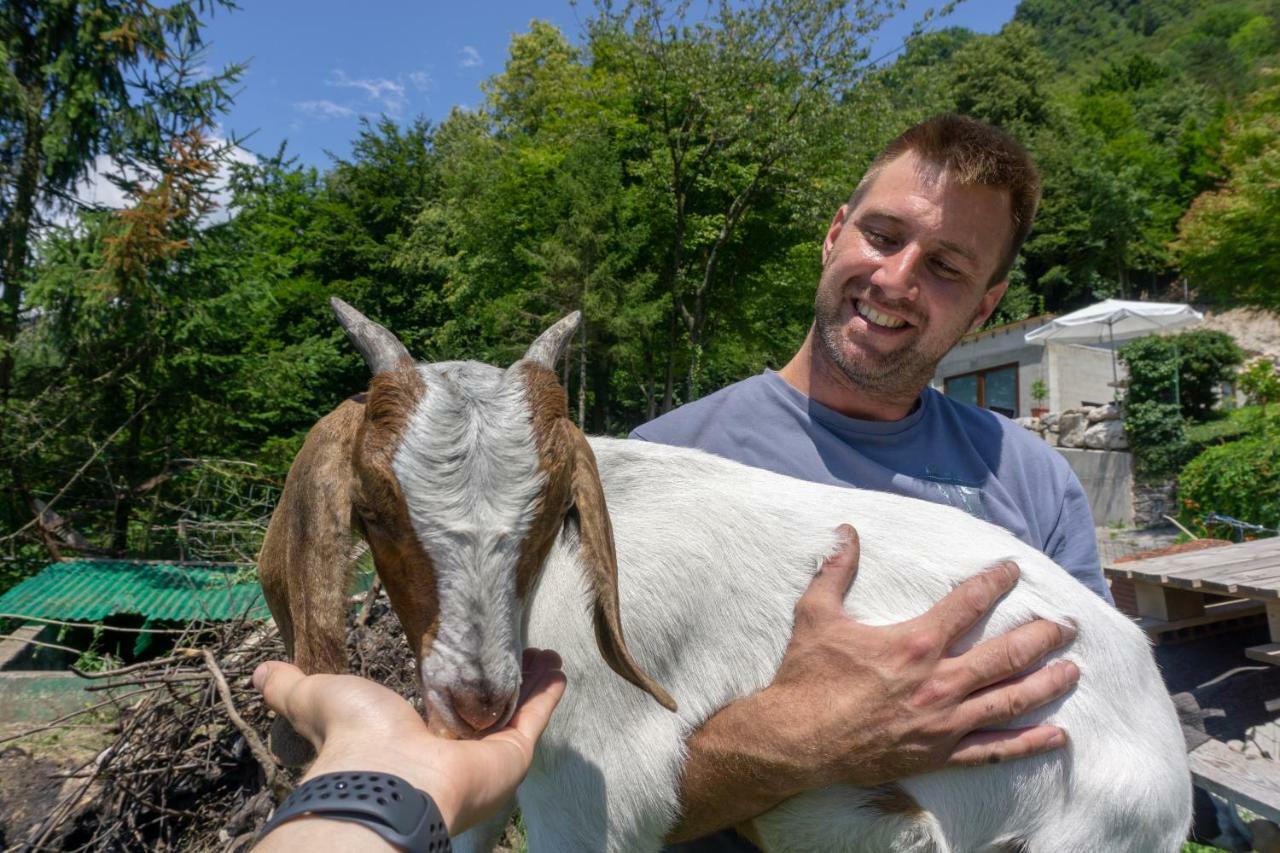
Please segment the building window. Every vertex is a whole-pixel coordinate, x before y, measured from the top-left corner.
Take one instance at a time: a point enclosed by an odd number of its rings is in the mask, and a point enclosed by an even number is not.
[[[1017,363],[950,377],[944,378],[944,393],[957,400],[994,411],[1011,418],[1018,417],[1018,378]]]

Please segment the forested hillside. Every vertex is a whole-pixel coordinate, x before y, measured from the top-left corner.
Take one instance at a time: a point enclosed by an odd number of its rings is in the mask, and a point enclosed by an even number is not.
[[[231,218],[210,218],[211,174],[225,153],[210,137],[237,74],[197,75],[201,6],[178,3],[165,21],[148,21],[146,4],[85,0],[41,12],[6,3],[0,27],[9,75],[0,82],[4,303],[0,324],[0,555],[37,558],[63,553],[247,559],[291,457],[313,420],[368,381],[363,367],[330,318],[326,297],[337,294],[398,333],[417,357],[512,361],[545,324],[578,307],[587,318],[564,369],[573,410],[590,431],[616,433],[731,381],[786,361],[809,326],[822,232],[878,147],[918,118],[954,109],[1006,127],[1028,145],[1044,172],[1044,204],[996,322],[1078,307],[1103,296],[1189,296],[1198,303],[1280,305],[1280,0],[1025,0],[1003,32],[988,36],[951,28],[925,32],[889,60],[870,55],[869,38],[896,5],[878,0],[759,0],[686,21],[661,0],[598,7],[581,34],[535,21],[511,43],[504,69],[489,80],[483,106],[436,123],[366,123],[348,155],[321,171],[296,165],[285,149],[236,168]],[[40,226],[41,213],[64,208],[72,178],[102,153],[146,169],[124,182],[135,204],[129,211],[79,211],[70,227]]]

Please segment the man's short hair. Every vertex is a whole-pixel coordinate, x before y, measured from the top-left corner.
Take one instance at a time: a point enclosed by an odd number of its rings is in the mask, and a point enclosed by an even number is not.
[[[1011,236],[1009,246],[987,286],[997,284],[1007,276],[1031,228],[1040,198],[1041,186],[1039,173],[1030,156],[1020,144],[1004,131],[969,117],[951,113],[932,117],[908,129],[888,144],[870,164],[848,202],[850,212],[855,208],[875,178],[887,164],[908,152],[913,152],[924,162],[936,167],[961,185],[980,185],[1006,190],[1010,200]]]

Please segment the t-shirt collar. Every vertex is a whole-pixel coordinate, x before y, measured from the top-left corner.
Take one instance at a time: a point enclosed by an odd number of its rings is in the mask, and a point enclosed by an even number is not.
[[[931,389],[927,388],[920,395],[918,403],[908,415],[896,421],[878,421],[853,418],[836,411],[805,395],[790,384],[774,370],[766,368],[763,373],[767,386],[784,398],[787,403],[804,411],[812,420],[820,422],[829,429],[848,434],[885,436],[902,433],[912,429],[924,418],[931,401]]]

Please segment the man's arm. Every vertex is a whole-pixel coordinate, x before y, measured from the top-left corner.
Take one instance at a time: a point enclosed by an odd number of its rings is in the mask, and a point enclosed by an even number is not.
[[[681,793],[682,817],[667,839],[673,843],[698,838],[750,819],[802,791],[840,782],[868,787],[945,767],[987,763],[1030,756],[1066,744],[1065,732],[1053,725],[1001,731],[979,731],[1011,720],[1066,693],[1080,675],[1074,664],[1063,662],[1014,678],[1048,653],[1070,641],[1072,634],[1054,623],[1038,619],[951,658],[947,651],[1016,583],[1018,568],[1003,563],[963,583],[925,614],[908,622],[882,627],[863,626],[846,616],[842,603],[856,572],[858,553],[857,533],[845,526],[849,545],[828,559],[796,606],[793,635],[775,679],[768,687],[721,710],[691,737]]]

